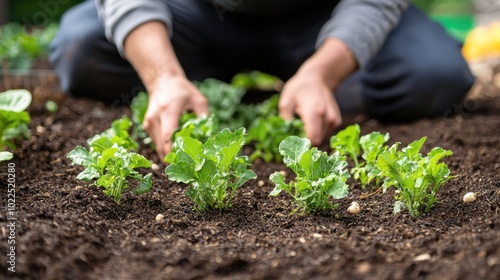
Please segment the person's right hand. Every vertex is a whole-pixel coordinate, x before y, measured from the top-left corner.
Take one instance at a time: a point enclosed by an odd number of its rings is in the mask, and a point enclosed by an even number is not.
[[[173,134],[178,127],[181,114],[187,111],[194,111],[198,117],[202,114],[209,115],[208,104],[206,99],[203,95],[185,76],[177,75],[175,76],[162,76],[157,79],[151,88],[149,95],[149,102],[143,125],[145,130],[147,131],[155,144],[156,148],[161,160],[171,151]]]

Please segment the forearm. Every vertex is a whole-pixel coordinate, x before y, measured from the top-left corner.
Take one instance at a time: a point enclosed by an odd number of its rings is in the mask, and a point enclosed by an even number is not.
[[[314,54],[307,60],[303,64],[299,69],[297,73],[299,75],[311,75],[324,81],[330,90],[333,91],[337,88],[340,83],[350,75],[358,68],[358,64],[354,55],[347,45],[342,41],[336,38],[327,38]]]
[[[128,34],[124,42],[124,50],[126,58],[130,61],[133,66],[138,73],[144,84],[149,92],[153,92],[152,88],[159,79],[163,77],[176,76],[185,76],[184,72],[176,56],[170,41],[167,28],[164,23],[157,21],[151,21],[141,25]]]

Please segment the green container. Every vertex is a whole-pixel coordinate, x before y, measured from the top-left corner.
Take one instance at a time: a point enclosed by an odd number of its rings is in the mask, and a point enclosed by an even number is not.
[[[473,12],[473,0],[414,0],[413,3],[414,4],[428,14],[430,18],[442,24],[447,31],[453,36],[459,40],[464,41],[466,36],[475,26],[475,22]]]
[[[22,0],[24,1],[16,0],[7,0],[8,18],[9,21],[14,21],[29,25],[46,25],[52,22],[58,22],[61,16],[66,10],[79,3],[83,0]]]

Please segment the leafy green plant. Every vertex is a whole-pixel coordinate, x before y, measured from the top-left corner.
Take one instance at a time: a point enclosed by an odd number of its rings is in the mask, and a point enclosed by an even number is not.
[[[139,146],[137,142],[131,137],[128,131],[132,126],[132,121],[127,117],[125,116],[120,119],[114,121],[111,125],[111,127],[104,132],[100,134],[96,135],[88,140],[89,145],[92,146],[95,151],[100,152],[115,145],[115,144],[126,149],[126,150],[135,151],[137,150]]]
[[[29,135],[28,125],[30,122],[30,118],[29,113],[25,111],[31,102],[32,98],[31,93],[23,89],[18,90],[10,90],[0,93],[0,150],[4,149],[6,146],[12,149],[16,147],[12,141],[23,137],[27,138]]]
[[[246,168],[251,164],[247,156],[238,156],[238,154],[245,143],[245,128],[240,128],[233,132],[226,128],[214,135],[209,137],[205,143],[193,138],[183,136],[177,137],[173,145],[172,150],[164,159],[169,165],[166,169],[166,173],[171,181],[189,184],[189,188],[186,194],[195,204],[195,209],[202,212],[214,209],[221,211],[231,207],[230,201],[235,194],[237,189],[246,182],[257,177],[253,171]]]
[[[174,135],[174,139],[181,136],[186,137],[190,137],[199,140],[203,143],[207,141],[209,137],[215,135],[219,130],[219,126],[216,119],[215,120],[215,115],[211,115],[208,117],[203,115],[198,118],[192,118],[186,121],[179,129]]]
[[[366,135],[360,137],[360,127],[358,124],[354,124],[347,127],[330,138],[330,147],[344,155],[349,155],[354,162],[354,166],[350,171],[354,179],[359,181],[364,189],[368,183],[369,184],[371,180],[368,175],[373,167],[375,166],[378,155],[388,147],[384,145],[388,140],[390,138],[388,133],[384,135],[377,131],[372,132]],[[379,177],[375,177],[378,185]],[[360,153],[363,160],[359,161]]]
[[[270,90],[276,90],[282,83],[278,77],[265,73],[258,71],[253,71],[248,73],[240,73],[234,76],[231,82],[231,85],[245,88],[249,89]]]
[[[282,118],[278,116],[271,116],[267,117],[258,117],[251,126],[248,133],[248,142],[255,142],[255,150],[250,157],[252,161],[259,157],[263,159],[266,162],[270,162],[274,161],[279,162],[283,160],[278,147],[281,141],[287,137],[293,135],[301,137],[305,137],[305,133],[303,127],[303,122],[299,119],[295,119],[288,121],[286,121]]]
[[[427,138],[423,136],[421,139],[413,142],[398,152],[399,141],[378,156],[376,165],[371,171],[369,177],[380,176],[384,176],[383,188],[385,192],[389,187],[394,186],[399,192],[396,196],[396,201],[394,209],[395,213],[399,212],[403,206],[407,207],[411,215],[416,217],[420,216],[422,208],[425,212],[429,211],[437,200],[436,194],[443,183],[452,178],[450,172],[446,163],[438,163],[442,158],[452,155],[452,151],[443,149],[439,147],[433,148],[425,157],[421,155],[420,150]]]
[[[338,199],[348,196],[348,185],[345,183],[349,175],[346,169],[347,163],[344,156],[337,152],[330,156],[325,152],[320,151],[316,148],[311,148],[311,142],[306,138],[302,138],[295,136],[289,136],[282,141],[279,146],[279,150],[283,158],[284,163],[296,174],[295,180],[287,184],[283,175],[279,172],[275,172],[270,176],[270,180],[275,184],[275,188],[270,194],[270,196],[277,196],[284,190],[293,198],[296,207],[292,213],[299,211],[306,213],[322,212],[327,210],[336,208],[339,205],[330,203],[330,197]]]
[[[77,178],[81,180],[90,181],[96,179],[95,185],[103,188],[105,194],[112,197],[116,202],[120,201],[124,190],[129,188],[128,180],[134,179],[139,181],[139,185],[134,191],[135,194],[143,194],[150,190],[152,183],[152,174],[150,173],[144,176],[134,169],[139,168],[148,168],[151,164],[146,158],[139,154],[131,152],[115,144],[112,147],[101,150],[101,146],[97,147],[91,145],[90,151],[79,145],[66,156],[75,164],[85,167],[85,170],[78,174]]]
[[[149,101],[149,97],[147,93],[143,92],[139,92],[132,100],[130,107],[131,108],[132,116],[133,128],[131,136],[135,139],[142,139],[143,143],[147,145],[152,144],[152,140],[144,129],[143,124]]]
[[[354,179],[359,180],[363,188],[370,183],[371,179],[368,175],[375,165],[379,154],[386,150],[388,147],[384,145],[389,139],[389,134],[387,133],[384,135],[377,131],[375,131],[360,137],[359,141],[362,152],[363,150],[362,157],[364,162],[359,163],[359,166],[356,166],[351,169],[351,173]],[[380,178],[375,176],[376,181],[375,185],[378,185]]]
[[[210,114],[214,114],[218,121],[221,128],[229,128],[233,130],[241,127],[239,123],[235,124],[234,119],[235,111],[236,113],[241,102],[241,99],[245,93],[245,88],[233,86],[215,79],[210,78],[200,82],[194,82],[197,87],[204,95],[208,100]]]
[[[50,43],[54,37],[58,28],[58,24],[52,24],[42,28],[36,28],[28,31],[27,28],[18,23],[8,23],[0,28],[0,61],[8,62],[8,65],[10,69],[26,70],[30,69],[34,59],[44,56],[48,53],[48,48]]]
[[[343,155],[349,155],[354,162],[355,166],[357,167],[359,166],[358,157],[360,153],[359,137],[360,133],[360,127],[357,123],[353,125],[349,126],[344,129],[340,131],[335,135],[330,138],[330,147],[334,150],[338,151]]]

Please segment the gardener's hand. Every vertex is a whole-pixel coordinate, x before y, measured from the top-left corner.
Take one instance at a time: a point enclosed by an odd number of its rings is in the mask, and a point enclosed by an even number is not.
[[[331,90],[322,79],[315,75],[302,74],[298,73],[287,82],[282,91],[279,104],[280,116],[287,120],[292,119],[295,113],[299,116],[304,123],[304,127],[306,135],[311,141],[312,144],[317,146],[321,144],[323,140],[331,136],[335,128],[341,125],[342,119],[339,108]]]
[[[171,76],[163,75],[153,85],[150,91],[150,99],[144,121],[144,129],[149,133],[155,145],[161,161],[170,150],[172,146],[172,138],[173,134],[178,127],[180,117],[183,112],[188,111],[192,111],[199,115],[204,114],[208,115],[208,104],[206,98],[202,94],[188,79],[183,76]]]
[[[279,105],[280,112],[280,116],[286,119],[290,119],[297,113],[304,123],[306,135],[311,141],[313,145],[320,145],[324,139],[328,137],[333,133],[334,129],[341,125],[342,121],[341,114],[333,93],[343,80],[355,71],[358,66],[357,61],[347,45],[342,41],[336,38],[328,38],[323,43],[319,49],[308,59],[302,65],[297,72],[285,85],[281,94]]]

